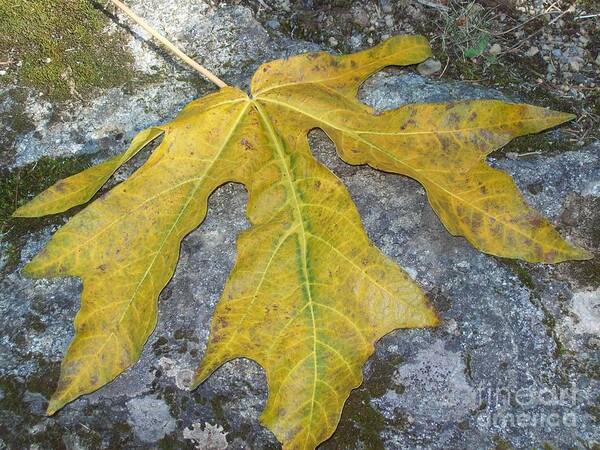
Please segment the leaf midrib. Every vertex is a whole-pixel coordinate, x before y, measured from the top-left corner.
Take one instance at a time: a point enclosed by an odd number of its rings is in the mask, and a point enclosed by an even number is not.
[[[309,415],[308,429],[306,435],[305,447],[311,433],[316,395],[316,387],[318,378],[317,363],[317,341],[316,322],[312,294],[312,290],[309,279],[307,256],[307,242],[305,225],[296,187],[287,163],[287,157],[270,119],[258,102],[252,101],[264,124],[269,137],[273,143],[283,167],[289,188],[293,195],[296,220],[300,225],[300,234],[303,278],[305,282],[307,296],[311,317],[311,324],[313,335],[313,348],[312,352],[313,360],[313,382],[311,404],[311,411]]]

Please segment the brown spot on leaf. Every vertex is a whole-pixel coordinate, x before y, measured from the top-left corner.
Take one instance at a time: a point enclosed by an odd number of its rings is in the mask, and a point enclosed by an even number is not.
[[[243,138],[240,142],[245,149],[248,150],[252,150],[253,148],[253,147],[249,141],[245,138]]]
[[[460,116],[455,112],[453,112],[449,114],[448,119],[448,124],[454,127],[458,125],[460,121]]]
[[[56,183],[55,182],[54,188],[59,192],[64,192],[66,185],[65,181],[63,180],[61,180]]]

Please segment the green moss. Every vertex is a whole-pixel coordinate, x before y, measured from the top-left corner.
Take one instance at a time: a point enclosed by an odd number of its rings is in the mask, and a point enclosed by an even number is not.
[[[58,382],[60,371],[60,362],[48,361],[39,356],[35,356],[31,359],[38,365],[39,369],[30,375],[25,381],[25,389],[30,392],[39,393],[49,399]]]
[[[378,411],[373,408],[370,404],[371,397],[367,390],[359,388],[357,391],[353,392],[345,405],[340,422],[336,431],[331,438],[322,445],[322,449],[357,448],[358,441],[368,445],[368,448],[374,450],[383,450],[384,446],[379,435],[386,425],[386,418]]]
[[[11,218],[12,213],[20,206],[59,180],[78,172],[90,165],[90,157],[83,156],[75,158],[49,158],[45,157],[32,164],[11,171],[5,170],[0,170],[0,243],[6,259],[3,270],[11,270],[17,263],[24,240],[26,234],[37,231],[48,225],[61,222],[61,216],[52,216],[45,218],[31,219]]]
[[[352,392],[344,407],[338,428],[331,438],[322,445],[322,449],[357,448],[359,441],[367,445],[369,449],[375,450],[384,448],[380,435],[386,426],[392,426],[396,429],[406,429],[409,425],[408,419],[401,414],[390,420],[372,407],[370,403],[373,398],[380,397],[389,389],[395,386],[392,381],[397,365],[402,362],[402,357],[395,355],[388,355],[385,360],[375,360],[370,375],[361,386]],[[403,394],[404,386],[396,387],[397,394]]]
[[[23,378],[9,375],[0,377],[0,388],[4,391],[4,396],[0,401],[0,435],[9,448],[29,448],[34,444],[38,444],[38,447],[46,449],[63,448],[64,444],[62,439],[64,431],[61,427],[51,421],[48,422],[43,433],[36,434],[24,433],[23,430],[30,430],[31,427],[44,421],[44,416],[36,408],[32,409],[32,405],[26,401],[26,394],[40,394],[47,399],[58,379],[59,363],[50,362],[35,356],[32,361],[39,368],[29,376]]]
[[[544,315],[542,322],[546,329],[546,335],[552,338],[555,344],[555,347],[553,355],[556,359],[558,359],[565,355],[567,351],[562,342],[556,330],[556,321],[554,317],[546,307],[536,298],[537,305],[542,311]]]
[[[546,329],[546,335],[552,338],[555,344],[554,357],[558,359],[565,355],[567,351],[556,331],[556,321],[553,314],[547,309],[540,299],[536,284],[533,278],[529,272],[527,263],[505,258],[496,257],[499,261],[510,269],[517,277],[523,285],[531,291],[530,300],[536,308],[540,309],[543,313],[542,323]]]
[[[130,425],[126,422],[118,422],[111,424],[111,434],[108,448],[114,449],[119,448],[126,448],[130,447],[133,439],[133,434]]]
[[[216,395],[210,400],[210,404],[214,415],[216,420],[221,424],[228,423],[227,419],[223,405],[229,400],[226,396],[222,395]]]
[[[600,363],[597,363],[593,361],[585,361],[587,362],[583,363],[580,371],[585,374],[590,378],[596,380],[600,380]]]
[[[553,339],[555,346],[554,350],[553,355],[556,359],[559,359],[567,353],[567,350],[563,344],[555,330],[556,322],[553,316],[544,308],[543,310],[544,314],[544,318],[542,322],[547,329],[546,334]]]
[[[168,341],[166,337],[162,336],[161,336],[152,344],[153,351],[156,356],[160,356],[169,353],[170,350],[168,346]]]
[[[510,450],[513,448],[512,447],[509,442],[504,439],[498,435],[497,435],[493,437],[493,441],[495,445],[495,450]]]
[[[594,422],[600,424],[600,395],[596,397],[595,402],[591,404],[586,407],[586,412],[592,417]]]
[[[532,277],[526,267],[524,263],[513,259],[497,257],[497,259],[504,265],[508,267],[525,287],[532,291],[536,291],[537,287]]]
[[[177,433],[172,433],[167,435],[161,439],[158,443],[158,449],[162,450],[166,450],[179,449],[179,450],[188,449],[193,450],[195,445],[190,441],[185,442],[178,439]]]
[[[473,379],[472,374],[471,360],[472,360],[471,354],[467,352],[464,357],[465,364],[465,368],[464,370],[465,374],[468,378],[472,380]]]
[[[589,260],[583,261],[575,261],[562,263],[559,268],[567,275],[568,279],[573,280],[579,291],[589,289],[594,290],[600,288],[600,258],[598,254],[598,247],[597,243],[600,242],[600,198],[594,198],[591,196],[572,196],[572,202],[567,203],[564,209],[570,209],[574,212],[576,231],[579,237],[579,241],[592,251],[595,257]]]
[[[2,28],[0,35],[0,60],[13,62],[8,66],[9,75],[13,75],[16,82],[29,84],[54,99],[62,100],[79,95],[85,95],[93,87],[111,87],[125,82],[128,77],[127,67],[131,61],[130,55],[123,50],[122,33],[107,34],[104,30],[108,23],[108,18],[94,1],[86,0],[51,1],[31,0],[0,0],[0,21]]]
[[[25,113],[25,106],[27,98],[27,94],[24,89],[15,88],[8,91],[3,102],[5,106],[0,114],[0,122],[6,125],[0,134],[0,160],[7,165],[11,164],[14,159],[14,144],[17,137],[21,134],[31,131],[35,128],[30,117]]]
[[[588,286],[593,289],[598,289],[600,286],[600,258],[596,257],[595,258],[587,261],[578,261],[575,263],[571,263],[567,266],[570,268],[569,273],[578,283],[584,286]]]

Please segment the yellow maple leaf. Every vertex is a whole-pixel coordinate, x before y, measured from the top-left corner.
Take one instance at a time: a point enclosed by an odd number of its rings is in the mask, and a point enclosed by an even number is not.
[[[407,106],[378,115],[356,99],[357,89],[368,76],[386,66],[415,64],[431,56],[429,45],[421,36],[394,37],[374,48],[350,55],[307,54],[263,64],[253,77],[251,96],[231,86],[188,104],[173,122],[141,132],[125,153],[60,182],[14,213],[18,216],[36,216],[60,212],[89,200],[113,172],[146,145],[162,135],[162,141],[141,169],[72,218],[24,270],[35,277],[78,276],[83,280],[82,306],[75,320],[75,335],[63,360],[59,385],[48,406],[49,415],[79,396],[100,388],[137,360],[157,321],[157,297],[173,274],[182,238],[204,220],[208,195],[225,182],[242,182],[250,193],[247,211],[252,227],[238,237],[238,256],[213,318],[207,350],[193,382],[199,384],[224,362],[241,356],[254,359],[266,370],[270,396],[261,419],[287,448],[312,449],[335,431],[347,395],[362,382],[362,368],[378,339],[394,329],[435,326],[439,320],[420,289],[400,268],[370,243],[352,200],[341,182],[311,155],[306,136],[310,128],[322,128],[336,144],[340,157],[350,164],[363,164],[416,178],[425,188],[432,206],[450,233],[463,236],[478,249],[495,255],[549,263],[589,257],[588,253],[565,242],[548,222],[526,204],[509,176],[485,164],[486,155],[517,136],[537,132],[568,120],[573,116],[537,107],[489,100]]]

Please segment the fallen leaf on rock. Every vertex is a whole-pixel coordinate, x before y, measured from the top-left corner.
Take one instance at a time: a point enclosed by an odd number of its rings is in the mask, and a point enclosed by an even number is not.
[[[33,277],[76,276],[83,280],[81,308],[75,320],[75,335],[63,360],[58,387],[48,406],[49,415],[79,396],[102,387],[136,361],[157,320],[157,298],[176,268],[181,240],[204,220],[208,196],[220,185],[232,181],[243,183],[249,192],[247,213],[252,226],[238,237],[236,262],[212,319],[210,341],[193,383],[199,384],[224,362],[240,357],[252,358],[265,369],[270,396],[261,419],[287,448],[311,449],[334,433],[346,398],[362,382],[362,368],[378,339],[393,329],[436,326],[440,321],[419,287],[392,261],[371,244],[362,226],[358,212],[342,182],[312,156],[307,140],[308,130],[321,127],[336,144],[339,156],[350,164],[367,164],[375,168],[412,177],[424,185],[432,207],[451,234],[463,236],[477,248],[494,255],[548,263],[590,257],[586,252],[565,242],[548,222],[526,204],[509,175],[486,164],[486,155],[518,136],[534,133],[572,119],[571,115],[529,105],[480,100],[441,104],[412,104],[378,115],[356,99],[357,89],[367,77],[386,66],[416,64],[432,56],[426,39],[416,36],[393,37],[374,48],[350,55],[306,54],[262,64],[252,79],[250,95],[230,86],[188,104],[172,122],[141,132],[125,153],[57,183],[14,214],[31,217],[64,211],[89,200],[117,168],[154,139],[163,138],[144,165],[132,175],[73,217],[23,271]]]

